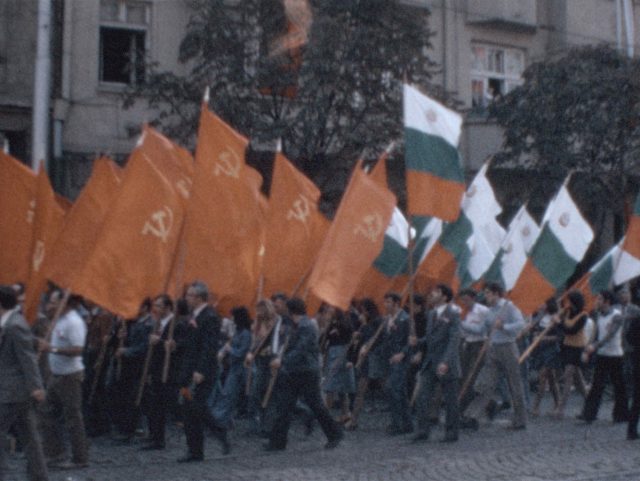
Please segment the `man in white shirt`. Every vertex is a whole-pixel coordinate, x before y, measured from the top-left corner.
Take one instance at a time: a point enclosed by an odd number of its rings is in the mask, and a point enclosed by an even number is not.
[[[82,385],[84,378],[84,366],[82,357],[87,331],[86,324],[75,308],[81,303],[81,297],[72,295],[68,299],[61,316],[54,324],[50,342],[43,340],[39,342],[40,351],[48,353],[51,376],[47,389],[47,399],[43,410],[42,423],[45,453],[50,459],[51,467],[62,469],[80,468],[88,466],[88,445],[85,432],[82,410]],[[64,425],[70,439],[72,455],[71,461],[67,460],[64,436],[59,427],[60,414],[64,421]]]

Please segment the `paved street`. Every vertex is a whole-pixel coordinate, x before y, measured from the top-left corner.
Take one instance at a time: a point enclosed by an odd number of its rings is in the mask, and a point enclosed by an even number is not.
[[[127,446],[114,446],[113,442],[105,438],[94,440],[91,453],[92,461],[89,469],[51,473],[52,481],[110,481],[117,480],[194,481],[199,480],[246,481],[332,481],[404,481],[464,481],[516,481],[569,480],[573,481],[640,480],[640,441],[632,442],[625,440],[626,425],[613,425],[610,420],[611,404],[607,401],[601,408],[599,421],[587,426],[574,419],[582,402],[575,396],[566,420],[557,421],[545,416],[531,420],[527,430],[513,432],[506,429],[508,418],[499,416],[491,425],[483,425],[477,433],[464,431],[458,444],[448,445],[437,442],[442,434],[438,429],[433,434],[433,440],[421,445],[412,445],[407,437],[386,437],[383,432],[388,412],[364,414],[358,431],[347,434],[341,449],[330,451],[323,450],[324,438],[317,428],[309,438],[305,437],[299,422],[293,426],[288,449],[284,453],[272,454],[262,452],[262,439],[241,435],[247,428],[241,420],[231,436],[233,450],[230,456],[222,456],[214,438],[207,439],[206,462],[180,466],[175,461],[184,451],[184,438],[178,430],[173,430],[167,450],[149,453],[139,451],[142,442]],[[11,462],[8,481],[24,480],[24,460],[14,458]],[[543,403],[543,412],[551,406]]]

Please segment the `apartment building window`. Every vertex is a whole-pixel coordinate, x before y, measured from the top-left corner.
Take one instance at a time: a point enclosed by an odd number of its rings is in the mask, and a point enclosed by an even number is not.
[[[145,56],[148,49],[150,16],[150,5],[146,2],[142,2],[123,0],[101,0],[100,17],[100,67],[99,78],[101,82],[112,84],[133,84],[145,82]]]
[[[522,84],[522,74],[524,70],[524,51],[517,49],[488,45],[474,44],[472,48],[471,82],[472,100],[472,109],[483,111],[496,96],[508,93],[516,87]]]

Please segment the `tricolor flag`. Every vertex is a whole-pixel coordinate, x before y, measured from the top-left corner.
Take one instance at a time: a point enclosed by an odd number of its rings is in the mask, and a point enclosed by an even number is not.
[[[590,310],[594,308],[595,297],[602,291],[610,289],[614,285],[619,285],[614,280],[617,268],[620,264],[620,259],[622,251],[621,246],[624,241],[624,240],[615,245],[583,276],[572,286],[569,290],[578,290],[584,295],[586,309]],[[636,275],[640,275],[640,270],[638,270]]]
[[[462,209],[464,213],[473,225],[473,234],[467,243],[470,250],[470,255],[467,266],[461,277],[461,286],[467,287],[479,280],[488,269],[495,258],[506,233],[495,217],[502,213],[502,208],[496,198],[492,187],[487,177],[489,162],[486,162],[477,174],[463,198]]]
[[[635,202],[633,212],[630,218],[623,244],[622,249],[616,272],[616,284],[620,284],[637,276],[640,263],[640,193]]]
[[[499,247],[498,241],[493,240],[501,237],[500,227],[495,218],[501,211],[501,207],[496,200],[491,186],[486,177],[486,164],[478,173],[464,195],[460,215],[456,221],[444,226],[436,244],[430,250],[420,265],[418,275],[436,282],[448,283],[456,289],[461,285],[469,285],[480,277],[489,267]]]
[[[525,265],[510,295],[511,300],[527,315],[533,313],[545,300],[554,295],[574,272],[578,264],[582,260],[594,237],[593,232],[591,228],[572,199],[565,182],[547,210],[540,235],[532,248]]]
[[[510,291],[515,284],[526,263],[527,255],[538,236],[540,232],[540,228],[536,222],[530,215],[523,204],[509,225],[508,231],[496,256],[490,267],[483,277],[486,282],[496,282],[502,285],[506,291]]]
[[[410,215],[437,217],[452,223],[458,218],[461,200],[465,190],[464,175],[457,148],[461,131],[462,117],[457,113],[436,102],[409,85],[404,85],[403,96],[405,134],[405,152],[408,211]]]

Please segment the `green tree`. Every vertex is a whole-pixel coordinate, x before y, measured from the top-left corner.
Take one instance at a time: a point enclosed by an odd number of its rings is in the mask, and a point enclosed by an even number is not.
[[[607,46],[588,46],[571,49],[564,56],[533,63],[524,73],[524,84],[505,95],[500,97],[490,106],[490,114],[505,131],[503,150],[496,156],[495,166],[521,167],[544,174],[542,179],[557,179],[557,184],[571,171],[575,171],[575,190],[585,203],[596,205],[621,213],[628,181],[639,152],[640,142],[640,62],[636,59],[630,59]],[[530,189],[523,195],[531,195],[534,183],[529,183]]]
[[[287,21],[281,0],[195,0],[191,2],[193,13],[181,45],[179,61],[188,66],[189,74],[182,76],[152,68],[147,82],[135,88],[128,97],[129,103],[143,98],[159,112],[157,122],[167,134],[192,145],[205,85],[211,88],[210,108],[234,127],[257,143],[282,139],[283,151],[323,187],[330,183],[336,172],[348,170],[365,148],[371,157],[380,152],[389,141],[400,138],[402,131],[401,83],[405,78],[442,98],[444,94],[429,82],[436,65],[428,57],[431,33],[427,23],[429,11],[422,7],[409,6],[397,0],[311,0],[313,20],[306,45],[297,51],[273,55],[273,42],[287,30]]]

